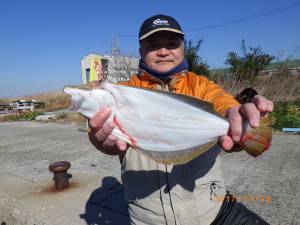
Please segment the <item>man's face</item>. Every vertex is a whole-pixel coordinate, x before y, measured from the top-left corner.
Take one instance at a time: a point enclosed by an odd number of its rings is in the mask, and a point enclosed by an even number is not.
[[[142,59],[147,66],[153,70],[160,73],[166,72],[172,69],[178,65],[183,61],[184,57],[184,45],[180,35],[173,32],[163,31],[159,31],[161,32],[157,32],[141,41],[140,46],[140,54]]]

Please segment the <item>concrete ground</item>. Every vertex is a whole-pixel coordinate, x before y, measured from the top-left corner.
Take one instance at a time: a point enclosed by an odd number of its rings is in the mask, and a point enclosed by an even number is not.
[[[85,132],[80,132],[78,125],[70,124],[41,123],[37,122],[7,122],[0,124],[0,224],[4,222],[9,225],[27,224],[31,225],[82,224],[108,224],[117,225],[128,224],[128,214],[124,199],[123,187],[120,183],[120,165],[117,157],[109,156],[99,153],[90,143]],[[255,159],[243,152],[227,154],[221,153],[224,178],[226,182],[227,189],[249,208],[258,214],[271,224],[300,224],[300,200],[299,196],[300,186],[299,174],[300,170],[300,135],[279,134],[274,136],[272,148],[262,156]],[[63,160],[69,161],[73,166],[67,171],[72,175],[70,182],[70,188],[60,192],[54,191],[53,186],[52,175],[48,170],[49,163]]]

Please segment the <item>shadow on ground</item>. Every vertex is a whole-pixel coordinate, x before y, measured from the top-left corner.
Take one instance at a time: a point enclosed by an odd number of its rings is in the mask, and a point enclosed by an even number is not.
[[[129,225],[129,221],[128,210],[126,202],[125,203],[124,189],[120,182],[116,178],[112,177],[107,177],[103,178],[101,187],[93,191],[89,199],[86,204],[85,209],[85,213],[80,215],[80,218],[84,219],[88,225],[93,225],[97,224],[102,225],[102,224],[121,225]]]

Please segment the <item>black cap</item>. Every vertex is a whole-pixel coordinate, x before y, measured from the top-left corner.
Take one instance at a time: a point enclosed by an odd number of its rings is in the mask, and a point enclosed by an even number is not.
[[[167,31],[174,32],[179,34],[184,35],[180,26],[178,22],[173,18],[169,16],[159,14],[151,17],[145,20],[142,25],[139,32],[139,40],[142,40],[156,32],[161,31]]]

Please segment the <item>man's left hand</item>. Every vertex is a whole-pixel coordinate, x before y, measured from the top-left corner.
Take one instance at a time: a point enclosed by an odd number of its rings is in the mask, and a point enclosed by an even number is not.
[[[259,126],[259,118],[262,116],[266,116],[267,113],[273,111],[273,102],[268,100],[262,96],[256,94],[252,100],[252,103],[248,103],[237,106],[231,108],[227,111],[226,116],[229,122],[229,133],[226,135],[219,138],[219,142],[224,150],[229,151],[233,147],[234,143],[239,141],[241,139],[242,131],[242,124],[243,118],[249,121],[251,127],[255,128]]]

